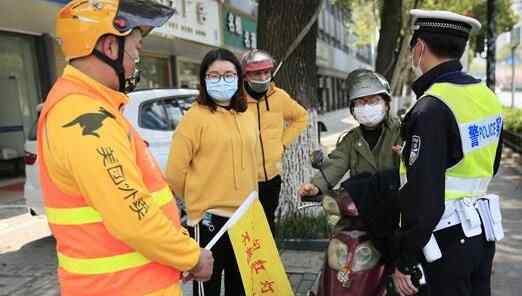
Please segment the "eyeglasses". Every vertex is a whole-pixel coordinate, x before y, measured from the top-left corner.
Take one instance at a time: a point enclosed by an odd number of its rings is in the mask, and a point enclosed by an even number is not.
[[[208,83],[216,83],[220,81],[222,79],[226,82],[233,82],[237,77],[238,76],[237,73],[231,72],[227,72],[223,74],[215,73],[216,72],[212,72],[207,74],[206,75],[206,79]]]
[[[353,101],[353,105],[355,106],[372,105],[376,105],[380,103],[382,99],[380,96],[373,96],[371,97],[365,97],[356,99]]]

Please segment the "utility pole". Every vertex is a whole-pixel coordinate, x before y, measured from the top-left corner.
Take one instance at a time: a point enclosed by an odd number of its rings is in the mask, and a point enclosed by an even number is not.
[[[516,92],[515,84],[515,75],[516,71],[515,70],[515,58],[516,50],[517,48],[520,43],[520,27],[516,27],[512,29],[511,34],[511,51],[512,73],[512,82],[511,89],[512,93],[511,102],[511,107],[514,108],[515,98],[515,90]]]
[[[487,38],[487,85],[491,90],[495,91],[495,84],[496,74],[495,72],[496,54],[496,1],[495,0],[487,0],[487,30],[486,34]]]

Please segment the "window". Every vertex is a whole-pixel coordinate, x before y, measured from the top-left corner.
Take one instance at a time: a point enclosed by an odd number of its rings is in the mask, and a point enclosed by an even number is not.
[[[171,86],[171,80],[169,72],[170,72],[169,61],[167,58],[156,57],[146,56],[140,56],[141,61],[140,64],[141,75],[140,80],[136,88],[139,89],[166,88]]]
[[[171,129],[175,129],[179,123],[181,119],[183,114],[183,110],[176,100],[170,99],[172,100],[165,100],[164,103],[165,109],[168,117],[169,125],[173,128]]]
[[[194,96],[177,96],[175,97],[154,99],[146,102],[141,105],[139,111],[139,126],[146,129],[165,131],[173,131],[180,122],[184,112],[189,109],[195,98]]]
[[[172,130],[169,126],[169,121],[161,100],[152,100],[154,101],[147,102],[142,105],[139,112],[139,126],[147,129],[158,130]]]

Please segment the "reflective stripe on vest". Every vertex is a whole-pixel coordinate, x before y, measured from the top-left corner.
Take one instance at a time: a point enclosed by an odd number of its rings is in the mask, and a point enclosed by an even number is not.
[[[459,85],[448,83],[435,83],[423,96],[435,97],[446,104],[453,114],[457,122],[462,145],[463,159],[452,167],[447,169],[445,175],[445,200],[453,200],[482,195],[486,193],[490,181],[493,175],[494,161],[502,127],[501,105],[495,94],[482,83],[465,85]],[[406,173],[406,168],[401,160],[401,187],[407,182]]]
[[[87,206],[88,207],[70,208],[55,208],[45,207],[45,212],[49,223],[60,225],[76,225],[101,222],[103,221],[100,213],[91,207]],[[168,186],[163,189],[152,193],[153,199],[152,199],[160,208],[174,199]]]
[[[462,196],[476,196],[484,194],[487,190],[487,188],[492,178],[491,177],[473,178],[461,178],[445,175],[445,191],[446,199],[457,199]],[[401,160],[400,169],[400,182],[402,188],[407,182],[406,168]]]
[[[60,267],[69,272],[77,274],[88,275],[111,273],[142,266],[151,262],[151,261],[138,252],[134,252],[102,258],[77,258],[69,257],[59,252],[58,253],[58,262]]]
[[[88,275],[109,273],[116,272],[145,265],[151,262],[151,261],[138,252],[134,252],[102,258],[76,258],[70,257],[58,252],[58,262],[60,267],[67,271],[72,273]],[[65,225],[77,225],[81,224],[102,222],[102,217],[96,210],[91,207],[83,207],[81,208],[60,209],[46,208],[46,213],[49,223]],[[152,193],[153,201],[160,207],[162,207],[174,200],[169,187],[166,187],[159,191]]]

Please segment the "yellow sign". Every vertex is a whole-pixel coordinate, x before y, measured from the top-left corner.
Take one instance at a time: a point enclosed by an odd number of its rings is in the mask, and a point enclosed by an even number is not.
[[[280,258],[265,215],[262,206],[259,201],[256,194],[251,194],[243,204],[237,211],[240,216],[228,230],[229,235],[239,267],[246,294],[248,296],[276,295],[281,296],[294,296],[292,289]]]

